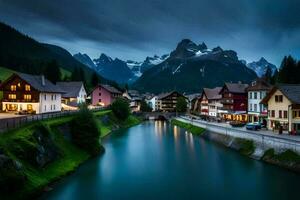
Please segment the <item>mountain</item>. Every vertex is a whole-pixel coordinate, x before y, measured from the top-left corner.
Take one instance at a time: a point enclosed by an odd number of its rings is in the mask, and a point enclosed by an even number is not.
[[[45,66],[48,63],[54,60],[56,60],[59,65],[61,69],[70,73],[76,70],[80,69],[84,72],[86,80],[86,84],[91,87],[91,77],[95,70],[90,69],[75,59],[73,57],[68,51],[58,46],[54,45],[41,43],[33,39],[28,36],[21,33],[15,29],[3,23],[0,23],[0,65],[8,69],[21,72],[35,74],[40,74],[44,72]],[[108,81],[101,77],[98,77],[104,82]]]
[[[78,54],[74,54],[73,57],[77,60],[83,64],[84,64],[92,69],[95,69],[96,67],[95,63],[94,63],[90,57],[86,54],[76,53]]]
[[[257,77],[254,71],[248,68],[239,60],[236,52],[232,50],[224,50],[220,47],[209,49],[204,42],[198,45],[188,39],[183,39],[177,46],[175,50],[171,52],[169,57],[167,57],[164,61],[145,71],[141,77],[133,84],[133,88],[143,91],[158,93],[173,90],[177,90],[180,92],[189,92],[187,93],[199,92],[202,87],[211,87],[222,86],[226,82],[236,82],[240,81],[245,82],[249,82]]]
[[[264,76],[265,75],[268,68],[270,68],[272,72],[272,75],[274,75],[274,74],[277,69],[277,67],[273,64],[269,63],[266,59],[262,57],[259,61],[248,63],[247,66],[250,70],[251,69],[256,72],[257,76],[260,77]]]
[[[102,53],[98,59],[94,59],[94,60],[96,67],[96,71],[103,76],[108,79],[114,80],[115,81],[119,83],[125,83],[130,82],[133,77],[134,79],[134,74],[129,67],[128,67],[126,62],[121,60],[117,58],[113,59],[110,57]]]

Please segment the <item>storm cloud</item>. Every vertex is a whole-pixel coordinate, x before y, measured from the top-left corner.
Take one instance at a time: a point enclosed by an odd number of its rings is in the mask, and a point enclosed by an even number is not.
[[[72,53],[82,52],[87,53],[94,58],[103,52],[114,57],[125,59],[143,60],[147,56],[167,53],[171,51],[181,39],[188,38],[198,43],[203,41],[210,47],[220,46],[225,49],[232,49],[238,52],[239,57],[248,61],[256,60],[263,56],[278,66],[283,56],[290,54],[300,58],[300,2],[296,0],[212,0],[143,0],[62,0],[58,1],[48,0],[37,1],[33,0],[0,0],[0,20],[37,39],[42,42],[57,44],[67,49]]]

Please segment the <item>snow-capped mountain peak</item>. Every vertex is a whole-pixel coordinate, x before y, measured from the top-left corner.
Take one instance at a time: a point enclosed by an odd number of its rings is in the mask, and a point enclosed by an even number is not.
[[[272,76],[274,74],[277,69],[277,68],[274,64],[270,63],[263,57],[261,58],[257,61],[255,62],[256,61],[247,64],[247,67],[251,69],[256,72],[257,76],[261,77],[265,75],[267,71],[268,68],[270,68],[272,72]]]

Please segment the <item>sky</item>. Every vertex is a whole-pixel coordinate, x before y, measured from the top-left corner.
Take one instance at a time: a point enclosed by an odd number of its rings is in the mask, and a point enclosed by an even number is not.
[[[90,57],[95,58],[104,53],[112,57],[141,61],[147,56],[160,55],[166,54],[175,49],[178,42],[187,37],[197,43],[205,42],[209,48],[220,46],[224,49],[235,50],[240,58],[249,62],[264,57],[275,65],[279,65],[284,55],[292,55],[300,60],[300,0],[294,0],[38,0],[0,0],[0,21],[8,24],[39,41],[58,45],[68,50],[73,54],[78,52],[87,53]]]

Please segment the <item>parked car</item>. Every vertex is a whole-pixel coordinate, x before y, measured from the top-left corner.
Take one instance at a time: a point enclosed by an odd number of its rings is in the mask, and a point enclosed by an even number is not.
[[[246,129],[249,130],[260,130],[262,127],[263,126],[259,123],[247,123],[246,125]]]

